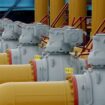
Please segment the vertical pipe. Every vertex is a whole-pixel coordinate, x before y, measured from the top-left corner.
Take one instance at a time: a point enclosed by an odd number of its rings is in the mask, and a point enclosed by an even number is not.
[[[50,25],[51,25],[60,12],[60,11],[63,7],[65,3],[65,1],[63,0],[50,0]],[[61,27],[64,21],[64,18],[63,15],[57,23],[55,27]]]
[[[105,18],[105,0],[92,0],[92,30],[91,35],[95,35],[94,34],[97,30],[99,26],[103,21]],[[105,27],[105,25],[102,26]],[[98,31],[101,32],[101,31],[102,30]]]
[[[76,20],[80,17],[86,17],[87,15],[87,7],[86,3],[87,5],[86,0],[69,0],[69,25],[72,26],[72,23],[75,17],[75,21]],[[85,29],[83,28],[85,28],[84,24],[86,23],[84,22],[81,28]]]
[[[35,0],[35,20],[36,22],[40,22],[48,13],[48,8],[49,0]]]
[[[96,9],[97,3],[97,1],[96,0],[92,0],[92,28],[91,35],[93,36],[96,30],[97,24],[97,20],[96,22],[97,19],[97,15],[96,17],[97,13]],[[98,7],[97,6],[97,8],[98,8]]]

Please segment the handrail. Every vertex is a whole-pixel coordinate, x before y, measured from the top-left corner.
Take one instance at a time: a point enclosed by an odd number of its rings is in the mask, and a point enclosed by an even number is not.
[[[61,27],[66,26],[64,25],[68,25],[68,22],[64,22]]]
[[[51,27],[55,27],[55,26],[63,14],[64,14],[65,10],[67,10],[69,4],[67,3],[66,3],[59,13],[58,15],[54,20],[51,25]]]
[[[99,33],[100,29],[102,28],[105,23],[105,18],[99,26],[95,33],[95,34]],[[103,30],[100,32],[105,31]],[[105,27],[103,28],[104,30]]]
[[[78,23],[77,28],[85,21],[85,27],[86,25],[86,21],[87,17],[83,17],[82,19],[81,17],[81,20],[79,24]]]
[[[85,21],[85,27],[87,26],[87,23],[86,22],[88,18],[91,18],[91,17],[87,16],[86,17],[80,17],[75,21],[75,17],[73,18],[72,26],[74,26],[75,28],[77,28],[82,25],[82,23]],[[78,24],[78,25],[77,24]],[[77,26],[76,26],[77,25]]]
[[[102,33],[104,33],[105,27],[104,27],[102,31]]]
[[[79,17],[76,21],[75,16],[73,19],[72,26],[74,26],[80,21],[81,17]]]
[[[102,28],[105,23],[105,19],[104,19],[101,24],[100,24],[98,28],[94,34],[95,35],[98,33],[103,33],[103,32],[105,28],[105,25],[101,32],[99,32],[101,28]],[[90,39],[90,40],[86,46],[87,47],[84,47],[79,56],[80,57],[83,53],[84,52],[87,50],[90,44],[92,44],[92,39]],[[90,50],[92,49],[92,45],[91,45],[91,49]]]
[[[75,21],[75,17],[74,17],[71,25],[73,26]]]
[[[44,16],[40,22],[42,23],[46,23],[47,24],[46,20],[47,22],[49,17],[49,16],[48,13],[45,17]]]

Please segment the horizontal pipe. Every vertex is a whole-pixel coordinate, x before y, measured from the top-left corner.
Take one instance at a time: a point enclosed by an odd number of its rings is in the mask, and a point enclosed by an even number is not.
[[[4,64],[3,65],[9,64],[9,59],[7,53],[0,53],[0,65]]]
[[[21,82],[36,81],[37,80],[36,73],[35,64],[27,64],[23,65],[1,65],[0,68],[0,83],[11,82]]]
[[[74,88],[72,87],[72,83],[68,82],[69,81],[65,81],[63,82],[42,82],[34,83],[36,82],[16,83],[7,83],[0,85],[0,105],[74,105],[75,104],[77,100],[74,100],[77,98],[74,98],[75,94],[74,93]]]

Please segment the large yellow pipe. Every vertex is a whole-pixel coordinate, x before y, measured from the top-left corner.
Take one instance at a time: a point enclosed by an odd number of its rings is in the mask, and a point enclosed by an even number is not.
[[[74,105],[74,91],[72,85],[67,81],[63,82],[53,82],[33,83],[35,82],[31,83],[8,83],[0,85],[0,105]]]
[[[35,0],[35,22],[40,22],[47,14],[48,16],[48,8],[49,0]]]
[[[12,51],[8,50],[4,53],[0,53],[0,65],[12,64],[12,57],[11,52]]]
[[[37,80],[37,76],[36,67],[34,62],[29,63],[31,64],[19,65],[1,65],[0,68],[0,83],[11,82],[21,82],[32,81],[36,81]]]
[[[86,4],[87,0],[70,0],[69,3],[69,25],[72,26],[72,23],[75,17],[75,19],[74,23],[77,19],[78,20],[79,17],[86,17],[87,15],[87,5]],[[86,23],[84,22],[81,27],[83,29],[85,29],[84,24]]]
[[[0,53],[0,65],[10,64],[9,63],[9,58],[7,53]]]
[[[105,0],[92,0],[92,31],[91,35],[95,35],[94,34],[98,28],[101,23],[102,23],[105,18]],[[103,30],[98,31],[100,32]],[[105,25],[102,26],[105,27]]]
[[[65,3],[64,0],[50,0],[50,24],[51,26],[53,22],[60,12],[63,7]],[[62,16],[55,26],[56,27],[61,27],[64,22],[64,16]]]

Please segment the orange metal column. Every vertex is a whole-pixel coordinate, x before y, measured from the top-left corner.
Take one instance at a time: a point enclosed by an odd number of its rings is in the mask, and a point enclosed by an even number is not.
[[[75,19],[74,23],[77,19],[78,20],[79,17],[86,17],[87,15],[87,10],[86,6],[87,8],[86,4],[86,0],[70,0],[69,3],[69,25],[72,26],[72,23],[74,19]],[[84,25],[83,25],[80,27],[84,29]],[[84,24],[84,23],[83,22],[83,24]]]
[[[48,10],[49,0],[35,0],[35,20],[36,22],[40,22],[48,13]]]
[[[94,34],[99,27],[101,23],[102,23],[105,18],[105,0],[92,0],[92,31],[91,35],[95,35]],[[99,32],[101,32],[103,27],[105,27],[105,25],[103,25],[103,26],[100,30]]]
[[[51,25],[60,12],[63,7],[65,3],[64,0],[50,0],[50,25]],[[55,26],[56,27],[61,27],[64,22],[64,17],[62,16]]]

